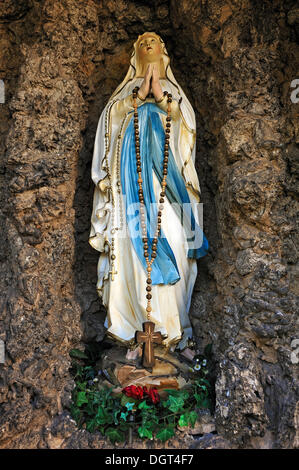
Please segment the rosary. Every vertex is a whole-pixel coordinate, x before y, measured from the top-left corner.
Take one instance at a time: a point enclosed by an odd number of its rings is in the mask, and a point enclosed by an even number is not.
[[[146,231],[144,198],[142,184],[143,180],[141,170],[140,142],[139,135],[137,96],[139,87],[134,87],[133,92],[134,124],[135,138],[136,162],[138,178],[138,183],[139,187],[138,192],[140,204],[140,223],[142,231],[142,239],[144,251],[144,255],[147,266],[146,294],[147,304],[146,310],[147,314],[147,321],[143,323],[144,332],[136,331],[136,341],[143,344],[143,367],[154,367],[155,361],[153,343],[162,344],[162,336],[160,332],[154,332],[155,324],[149,320],[152,309],[151,304],[152,294],[151,296],[152,285],[151,274],[152,268],[151,266],[156,257],[158,239],[161,227],[161,219],[165,194],[166,183],[168,168],[169,145],[171,121],[171,109],[172,95],[165,91],[163,94],[168,96],[167,101],[168,105],[167,110],[164,151],[163,170],[163,178],[161,183],[162,189],[160,195],[157,218],[157,226],[152,243],[152,248],[151,259],[149,259],[147,229]]]

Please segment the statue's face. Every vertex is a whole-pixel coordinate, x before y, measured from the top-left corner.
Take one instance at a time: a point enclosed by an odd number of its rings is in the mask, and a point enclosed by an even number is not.
[[[160,59],[161,55],[161,47],[160,43],[157,38],[151,35],[146,35],[148,36],[143,37],[139,43],[138,44],[138,56],[142,63],[153,62],[157,61]]]

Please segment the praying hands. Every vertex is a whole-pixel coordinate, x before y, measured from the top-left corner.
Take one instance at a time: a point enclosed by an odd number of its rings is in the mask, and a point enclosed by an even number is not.
[[[146,99],[150,91],[152,92],[154,96],[156,101],[160,101],[163,96],[163,92],[160,84],[158,66],[155,64],[149,64],[146,71],[144,79],[141,86],[139,90],[139,95],[142,99]]]

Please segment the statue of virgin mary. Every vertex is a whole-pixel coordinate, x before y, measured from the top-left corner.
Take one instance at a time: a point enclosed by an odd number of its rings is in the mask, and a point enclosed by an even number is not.
[[[108,336],[124,344],[133,351],[138,345],[135,339],[135,332],[141,329],[147,316],[145,292],[147,275],[141,235],[139,229],[138,206],[139,202],[134,139],[133,99],[132,92],[135,87],[140,87],[137,98],[144,199],[147,214],[150,220],[151,207],[156,205],[161,189],[164,141],[167,112],[167,92],[172,94],[171,116],[172,127],[169,145],[169,159],[166,194],[156,256],[152,265],[152,304],[151,321],[155,323],[155,329],[161,332],[166,349],[186,349],[188,338],[192,338],[192,328],[188,314],[190,306],[192,293],[197,274],[197,259],[207,254],[209,244],[198,222],[195,207],[200,205],[200,186],[195,168],[196,136],[195,114],[189,101],[173,75],[165,45],[161,37],[151,31],[140,35],[134,45],[127,75],[111,96],[99,119],[94,146],[91,175],[95,185],[89,242],[93,248],[99,251],[97,290],[107,311],[105,325]],[[189,228],[183,227],[181,211],[184,206],[192,207],[187,218],[192,226],[193,239]]]

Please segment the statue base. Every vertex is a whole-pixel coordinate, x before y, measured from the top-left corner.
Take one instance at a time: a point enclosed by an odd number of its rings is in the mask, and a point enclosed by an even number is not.
[[[97,368],[102,371],[102,376],[107,385],[115,387],[115,392],[119,392],[119,390],[131,385],[151,387],[155,387],[159,393],[166,389],[180,389],[187,386],[189,381],[192,377],[192,373],[188,364],[183,362],[176,352],[169,352],[162,346],[155,346],[155,363],[153,367],[144,367],[142,364],[142,356],[133,361],[126,358],[126,350],[123,346],[113,345],[110,349],[104,352],[101,360],[97,362]]]

